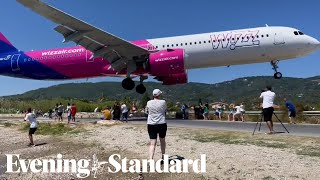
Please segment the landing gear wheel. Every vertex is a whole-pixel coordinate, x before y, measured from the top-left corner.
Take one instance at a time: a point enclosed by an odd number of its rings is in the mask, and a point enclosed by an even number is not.
[[[146,89],[144,85],[142,84],[140,84],[136,86],[136,92],[140,94],[144,94],[146,91]]]
[[[274,71],[275,72],[274,77],[276,79],[281,79],[282,77],[282,73],[278,72],[278,68],[280,68],[278,66],[279,60],[275,61],[271,61],[272,68]]]
[[[135,85],[135,82],[130,78],[125,78],[122,82],[122,87],[127,90],[131,90],[134,89]]]
[[[281,79],[282,77],[282,73],[278,72],[277,71],[274,75],[274,78],[277,79]]]

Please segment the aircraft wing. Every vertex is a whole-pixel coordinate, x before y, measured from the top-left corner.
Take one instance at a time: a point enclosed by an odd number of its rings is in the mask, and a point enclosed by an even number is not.
[[[120,71],[125,68],[131,69],[136,67],[134,62],[144,61],[149,53],[148,50],[135,45],[112,34],[104,31],[61,11],[38,0],[16,0],[20,3],[29,8],[35,12],[56,23],[60,24],[54,29],[65,37],[64,42],[72,41],[82,46],[91,51],[94,55],[90,58],[98,57],[102,57],[110,62],[112,66],[116,71]]]

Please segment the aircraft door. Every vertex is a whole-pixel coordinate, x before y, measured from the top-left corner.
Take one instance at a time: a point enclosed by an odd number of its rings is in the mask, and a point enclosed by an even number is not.
[[[274,40],[274,44],[277,45],[285,44],[284,37],[282,33],[275,33]]]
[[[21,54],[16,54],[12,56],[11,59],[11,65],[12,71],[16,71],[20,70],[19,63],[19,59]]]

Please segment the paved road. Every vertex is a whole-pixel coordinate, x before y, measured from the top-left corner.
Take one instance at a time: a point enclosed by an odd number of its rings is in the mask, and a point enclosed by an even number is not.
[[[235,131],[248,132],[253,132],[254,129],[257,123],[251,122],[236,122],[216,121],[194,120],[168,120],[167,122],[168,126],[175,127],[199,128],[203,128],[221,130]],[[289,131],[289,135],[307,136],[320,137],[320,125],[292,125],[285,123],[284,124],[284,125],[287,129]],[[259,131],[259,123],[258,125],[255,133],[259,133],[263,133],[268,132],[268,130],[267,126],[264,121],[261,125],[261,129],[260,132]],[[283,126],[279,123],[274,123],[274,130],[278,132],[287,133]],[[136,124],[146,124],[146,122],[144,121],[132,121],[129,123]]]
[[[253,122],[232,122],[220,121],[190,120],[167,120],[168,127],[176,127],[199,128],[203,128],[221,130],[235,131],[246,132],[253,132],[254,129],[257,123]],[[290,133],[288,134],[290,135],[307,136],[320,137],[320,125],[305,125],[300,124],[296,125],[291,125],[284,122],[284,125]],[[275,131],[279,132],[283,132],[283,134],[287,134],[285,130],[280,123],[275,122],[274,126]],[[129,124],[146,124],[146,120],[138,118],[139,119],[133,119],[129,120]],[[261,126],[261,131],[259,132],[259,123],[257,127],[256,133],[262,133],[268,132],[267,126],[264,121]],[[80,122],[90,122],[92,123],[97,121],[97,119],[80,119]],[[38,120],[43,121],[54,121],[43,118],[38,118]],[[0,119],[1,122],[6,119]],[[14,121],[14,119],[10,119],[10,121]]]

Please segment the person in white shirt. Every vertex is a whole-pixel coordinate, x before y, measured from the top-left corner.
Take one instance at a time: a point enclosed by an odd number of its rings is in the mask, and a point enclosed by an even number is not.
[[[70,124],[71,118],[71,106],[69,102],[67,105],[67,109],[66,110],[67,112],[68,124]]]
[[[241,111],[241,107],[238,105],[234,107],[235,111],[235,113],[233,115],[233,120],[234,122],[236,118],[241,119],[239,120],[243,121],[243,119]]]
[[[158,89],[153,90],[153,95],[154,99],[147,102],[147,104],[146,108],[148,112],[147,127],[150,140],[149,153],[149,159],[153,159],[156,146],[157,142],[157,137],[159,133],[160,144],[161,146],[162,159],[165,153],[166,143],[165,139],[167,130],[167,126],[165,118],[165,114],[167,109],[166,101],[159,98],[162,93],[163,92]]]
[[[121,118],[123,121],[125,118],[127,123],[128,121],[128,109],[125,103],[124,102],[121,106],[121,110],[122,114]]]
[[[38,125],[38,123],[37,123],[35,114],[33,114],[31,108],[28,108],[27,113],[24,119],[26,122],[27,120],[30,125],[29,134],[29,139],[30,141],[29,146],[34,146],[33,137],[33,135],[37,129]]]
[[[267,86],[266,89],[266,91],[261,93],[260,98],[264,99],[263,100],[262,106],[263,110],[264,121],[266,122],[268,127],[270,131],[268,134],[274,134],[272,118],[274,111],[274,105],[275,93],[270,90],[272,90],[271,86]]]

